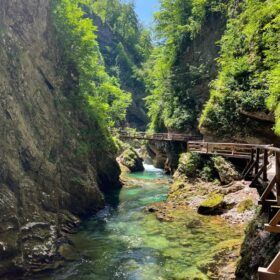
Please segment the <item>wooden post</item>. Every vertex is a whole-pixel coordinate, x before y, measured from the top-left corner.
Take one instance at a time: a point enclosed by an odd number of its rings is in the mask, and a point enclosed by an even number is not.
[[[276,181],[277,197],[277,205],[280,205],[280,156],[278,152],[276,152],[275,155],[275,159],[276,163],[275,161],[276,171]]]
[[[263,181],[268,181],[267,172],[267,168],[269,163],[268,160],[268,152],[265,148],[264,150],[264,163],[263,163],[265,167],[264,169],[263,176]]]
[[[259,169],[259,164],[260,154],[260,150],[261,149],[257,148],[256,153],[256,159],[255,170],[255,174],[257,174]]]

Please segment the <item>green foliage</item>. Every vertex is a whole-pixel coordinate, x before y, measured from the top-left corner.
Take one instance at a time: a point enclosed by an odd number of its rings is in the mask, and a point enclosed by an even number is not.
[[[209,165],[211,164],[206,164],[202,169],[199,175],[200,178],[204,181],[209,182],[213,181],[213,180],[215,176],[214,169],[213,171],[213,166]]]
[[[83,109],[91,119],[97,121],[99,125],[105,129],[107,126],[111,126],[116,122],[124,120],[126,113],[126,109],[132,100],[129,94],[121,90],[117,80],[107,74],[95,35],[96,29],[91,19],[85,17],[85,10],[90,9],[92,2],[88,0],[53,0],[53,13],[55,21],[55,26],[59,36],[65,57],[65,62],[72,73],[78,81],[78,87],[72,99],[75,104]]]
[[[195,125],[199,113],[196,107],[196,97],[192,93],[192,89],[202,81],[208,78],[208,74],[205,66],[203,62],[195,66],[189,63],[182,65],[180,57],[199,33],[207,15],[211,11],[216,12],[224,11],[226,6],[223,1],[205,0],[193,0],[189,1],[183,0],[176,0],[172,1],[166,0],[161,0],[161,6],[160,11],[155,14],[156,24],[156,33],[161,43],[156,47],[151,56],[150,60],[146,63],[144,71],[148,88],[149,96],[146,100],[149,114],[151,121],[150,127],[152,130],[159,131],[169,128],[179,130],[184,130]]]
[[[196,153],[182,153],[179,160],[178,172],[181,174],[183,174],[190,178],[195,178],[198,173],[201,169],[203,165],[203,162],[201,157],[200,154]]]
[[[131,1],[111,0],[95,0],[92,5],[92,9],[94,13],[102,18],[105,29],[105,31],[108,26],[110,31],[112,39],[107,42],[102,42],[101,50],[105,63],[107,71],[118,79],[121,85],[121,87],[132,92],[133,101],[137,108],[135,113],[135,105],[132,106],[133,110],[129,110],[128,113],[132,113],[132,116],[128,114],[128,121],[134,120],[130,118],[139,113],[135,122],[138,122],[139,126],[146,125],[147,120],[146,119],[143,97],[145,96],[146,89],[141,70],[143,61],[144,63],[151,53],[152,47],[150,33],[139,21],[134,9],[134,5]]]
[[[119,159],[120,163],[128,168],[131,172],[142,171],[144,170],[142,160],[137,153],[132,147],[129,147],[120,155]]]
[[[266,112],[268,107],[275,115],[276,121],[275,132],[280,135],[280,70],[279,64],[280,60],[280,50],[279,46],[280,38],[280,0],[274,0],[258,1],[247,0],[238,5],[241,11],[238,15],[231,18],[228,22],[226,31],[221,41],[221,54],[218,61],[220,69],[218,77],[212,84],[211,97],[205,108],[199,125],[219,134],[226,134],[230,135],[234,133],[244,131],[244,127],[250,127],[252,133],[254,130],[254,125],[252,125],[252,121],[242,114],[242,111],[255,112]]]

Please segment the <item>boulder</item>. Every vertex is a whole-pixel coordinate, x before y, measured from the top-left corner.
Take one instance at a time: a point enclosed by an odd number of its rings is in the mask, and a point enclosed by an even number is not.
[[[198,213],[200,214],[207,215],[213,215],[220,214],[224,211],[223,210],[225,204],[223,200],[224,197],[222,195],[218,194],[210,194],[207,199],[203,201],[200,205],[198,209]]]
[[[220,156],[216,156],[218,157],[213,157],[214,166],[219,175],[220,180],[222,184],[229,184],[234,181],[240,180],[241,178],[241,176],[237,171],[233,165],[233,164],[228,161],[224,158]]]
[[[128,147],[118,158],[118,161],[120,165],[125,167],[126,168],[122,170],[126,170],[130,172],[144,171],[143,160],[138,154],[132,147]]]

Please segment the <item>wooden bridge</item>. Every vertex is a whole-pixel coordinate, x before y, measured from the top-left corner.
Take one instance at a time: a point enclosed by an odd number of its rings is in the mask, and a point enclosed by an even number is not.
[[[119,130],[118,132],[117,130],[118,136],[122,139],[132,139],[145,140],[166,141],[176,141],[180,142],[197,141],[202,140],[202,136],[191,136],[186,134],[166,133],[157,133],[141,132],[133,131]]]
[[[124,131],[118,131],[120,138],[127,139],[137,139],[163,141],[179,141],[187,143],[187,150],[190,152],[211,155],[218,155],[231,158],[241,158],[247,160],[247,165],[242,174],[243,178],[247,180],[249,178],[251,182],[250,187],[262,186],[263,190],[258,190],[261,194],[259,204],[263,206],[265,211],[268,211],[271,218],[269,222],[263,228],[272,234],[280,234],[280,148],[276,148],[271,145],[243,144],[241,143],[215,143],[202,141],[201,137],[187,135],[185,134],[161,133],[130,132]],[[259,268],[259,280],[280,280],[280,251],[275,258],[267,268]]]

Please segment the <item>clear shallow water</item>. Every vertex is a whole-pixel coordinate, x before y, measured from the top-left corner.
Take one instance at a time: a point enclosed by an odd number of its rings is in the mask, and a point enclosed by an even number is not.
[[[240,232],[236,232],[226,225],[223,220],[213,217],[203,217],[191,210],[175,211],[175,220],[171,222],[161,222],[156,219],[155,214],[144,212],[145,206],[151,203],[166,200],[169,186],[153,182],[153,180],[168,178],[161,171],[150,166],[146,166],[147,171],[128,175],[129,177],[140,180],[136,185],[123,187],[119,197],[119,203],[117,207],[108,206],[84,224],[78,234],[73,235],[72,238],[79,252],[78,260],[67,264],[61,269],[43,278],[58,280],[109,280],[120,279],[124,280],[185,279],[209,279],[200,270],[201,262],[206,260],[214,246],[225,240],[239,238]]]

